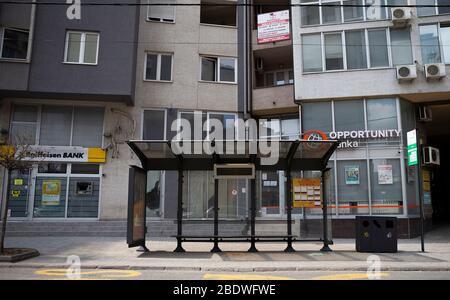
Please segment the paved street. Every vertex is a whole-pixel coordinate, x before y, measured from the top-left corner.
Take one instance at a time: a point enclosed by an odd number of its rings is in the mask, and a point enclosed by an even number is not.
[[[80,276],[80,280],[367,280],[371,279],[376,280],[450,280],[450,271],[403,271],[383,272],[375,274],[373,279],[365,272],[325,271],[264,272],[254,272],[250,273],[242,272],[212,272],[190,271],[160,271],[148,270],[94,269],[81,269]],[[33,268],[15,268],[0,272],[0,280],[10,279],[47,280],[70,280],[74,277],[67,277],[67,269]]]
[[[103,237],[11,237],[6,240],[6,247],[28,247],[37,249],[42,254],[38,257],[17,263],[0,263],[0,279],[65,279],[67,269],[79,265],[81,269],[81,277],[85,279],[306,279],[367,279],[367,270],[380,274],[380,279],[450,279],[450,228],[446,227],[428,233],[426,239],[426,252],[420,252],[420,239],[399,240],[399,253],[359,253],[355,251],[354,240],[336,239],[332,246],[333,252],[320,252],[321,243],[295,243],[296,253],[284,253],[285,244],[281,243],[258,244],[259,253],[247,253],[248,245],[244,243],[221,245],[222,253],[210,253],[211,243],[184,243],[187,253],[173,253],[177,243],[172,239],[153,239],[146,242],[151,252],[145,253],[128,248],[123,238]]]

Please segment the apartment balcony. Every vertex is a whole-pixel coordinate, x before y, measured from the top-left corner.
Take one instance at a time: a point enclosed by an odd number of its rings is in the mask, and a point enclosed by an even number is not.
[[[285,85],[266,87],[257,88],[253,89],[253,101],[252,112],[256,115],[278,114],[283,113],[291,112],[295,112],[298,110],[297,106],[294,102],[294,89],[292,84],[285,84]]]

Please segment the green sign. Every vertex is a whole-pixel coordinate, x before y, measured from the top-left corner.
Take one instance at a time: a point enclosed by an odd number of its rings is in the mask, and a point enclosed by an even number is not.
[[[407,144],[408,162],[408,166],[414,166],[418,164],[418,158],[417,139],[417,133],[416,129],[411,131],[407,132]]]

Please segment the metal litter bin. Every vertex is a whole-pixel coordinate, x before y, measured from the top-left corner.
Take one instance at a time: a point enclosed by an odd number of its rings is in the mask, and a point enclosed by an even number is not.
[[[390,253],[397,252],[398,246],[397,219],[396,217],[384,217],[362,216],[356,216],[356,252],[367,252]]]

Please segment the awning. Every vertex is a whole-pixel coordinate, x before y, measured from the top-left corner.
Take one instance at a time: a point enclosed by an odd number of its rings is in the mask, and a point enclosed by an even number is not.
[[[293,170],[324,170],[331,156],[340,143],[335,140],[311,141],[307,140],[285,141],[258,140],[248,141],[165,141],[132,140],[127,143],[140,160],[144,169],[149,170],[213,170],[216,163],[224,164],[231,163],[253,163],[256,170],[285,170],[289,168]]]

